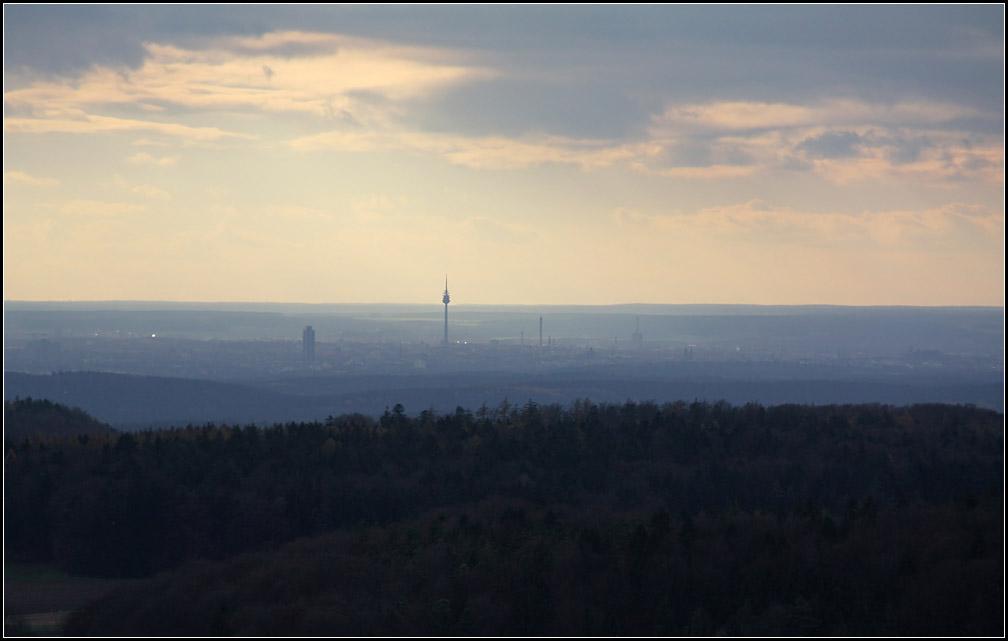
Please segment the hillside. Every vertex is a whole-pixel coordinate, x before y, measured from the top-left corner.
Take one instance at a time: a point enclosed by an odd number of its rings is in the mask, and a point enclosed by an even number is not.
[[[5,554],[86,576],[148,578],[135,588],[80,611],[68,630],[81,635],[180,634],[646,634],[725,633],[854,634],[994,634],[1003,594],[1003,414],[973,407],[946,405],[733,406],[725,402],[597,404],[584,400],[566,406],[510,405],[409,416],[399,404],[376,420],[360,414],[333,416],[322,422],[277,424],[269,428],[217,424],[83,437],[5,440]]]
[[[375,417],[399,402],[412,411],[427,409],[450,414],[457,406],[476,408],[484,404],[495,407],[504,401],[567,405],[581,398],[591,398],[599,403],[621,403],[628,400],[666,402],[723,399],[735,405],[755,401],[767,406],[793,403],[823,405],[874,402],[893,405],[929,403],[970,404],[999,411],[1003,410],[1003,382],[989,377],[972,379],[938,374],[889,376],[888,371],[850,373],[829,368],[815,369],[785,364],[735,364],[731,365],[687,363],[642,368],[634,366],[582,366],[548,372],[448,372],[435,375],[410,374],[294,375],[244,383],[98,372],[60,372],[42,375],[8,372],[5,376],[5,393],[9,396],[44,398],[80,408],[123,431],[211,423],[270,425],[279,422],[311,422],[350,412],[359,412]]]
[[[583,508],[543,508],[521,501],[488,500],[460,509],[437,510],[383,527],[363,526],[295,541],[275,551],[244,555],[218,563],[198,562],[114,592],[69,618],[67,632],[72,635],[243,636],[799,636],[846,635],[995,636],[1003,632],[1003,574],[999,527],[1002,503],[990,496],[977,505],[895,506],[877,509],[862,503],[837,516],[816,508],[779,514],[725,510],[671,515],[662,509],[625,516]]]
[[[45,399],[35,399],[28,397],[4,401],[4,439],[19,440],[32,436],[55,437],[68,437],[83,434],[100,434],[114,431],[110,426],[97,420],[79,408],[73,408]]]

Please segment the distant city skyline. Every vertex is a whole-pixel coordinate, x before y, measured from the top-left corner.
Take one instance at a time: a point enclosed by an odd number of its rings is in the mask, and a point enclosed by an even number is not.
[[[4,300],[87,300],[434,304],[431,285],[447,272],[467,304],[515,304],[1004,305],[1004,5],[831,6],[553,5],[386,6],[8,5],[4,6]]]

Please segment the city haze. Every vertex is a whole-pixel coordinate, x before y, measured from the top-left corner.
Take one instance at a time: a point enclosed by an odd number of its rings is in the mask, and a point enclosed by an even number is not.
[[[5,304],[5,398],[48,398],[83,410],[122,429],[217,422],[236,424],[319,420],[346,413],[378,415],[399,404],[412,414],[429,409],[440,412],[529,403],[568,405],[582,398],[596,402],[725,400],[732,404],[935,403],[971,404],[1003,411],[1003,308],[668,305],[580,306],[485,306],[457,304],[452,297],[446,329],[442,304],[414,305],[195,304],[146,302],[39,303],[10,301]]]

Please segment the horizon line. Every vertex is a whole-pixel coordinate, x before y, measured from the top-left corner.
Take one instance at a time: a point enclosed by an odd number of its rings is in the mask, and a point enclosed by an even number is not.
[[[734,303],[712,302],[670,303],[642,302],[603,303],[458,303],[454,301],[457,307],[523,307],[530,308],[553,307],[589,307],[594,308],[617,307],[750,307],[831,308],[909,308],[932,309],[967,308],[1004,309],[1004,302],[999,305],[981,304],[934,304],[930,305],[904,304],[784,303]],[[183,305],[219,305],[223,306],[244,305],[340,306],[412,306],[425,307],[434,305],[424,302],[362,302],[358,301],[342,302],[266,301],[223,301],[144,299],[4,299],[3,304],[29,305],[80,304],[140,304],[145,305],[160,304]],[[443,303],[437,302],[438,308]]]

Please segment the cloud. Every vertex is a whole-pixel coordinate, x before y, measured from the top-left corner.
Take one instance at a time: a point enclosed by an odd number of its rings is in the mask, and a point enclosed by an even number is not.
[[[898,136],[891,139],[891,146],[890,157],[894,163],[900,164],[909,163],[919,160],[922,156],[923,152],[935,144],[926,136],[922,135],[911,135],[909,136]]]
[[[331,220],[332,216],[329,212],[316,208],[292,205],[283,205],[270,208],[270,212],[276,216],[296,221],[314,221],[318,222]]]
[[[514,136],[480,136],[410,130],[391,120],[370,122],[369,126],[345,126],[293,139],[288,146],[299,151],[381,152],[404,151],[437,156],[449,163],[486,170],[516,170],[551,164],[575,166],[587,170],[624,166],[650,176],[705,180],[740,178],[768,172],[812,171],[837,185],[859,180],[951,181],[974,180],[996,184],[1003,181],[1003,144],[995,137],[972,136],[977,146],[964,144],[962,131],[941,129],[946,119],[960,117],[969,110],[937,103],[908,103],[884,106],[852,101],[836,101],[809,106],[787,104],[723,103],[670,109],[654,119],[644,138],[600,139],[563,137],[540,132]],[[892,127],[877,123],[898,122],[901,117],[926,124],[926,128]],[[860,123],[846,127],[836,127],[832,119]]]
[[[423,49],[404,47],[358,38],[303,32],[269,33],[257,38],[227,38],[216,41],[213,48],[194,49],[156,42],[146,43],[147,55],[142,67],[126,71],[113,67],[96,67],[73,82],[52,80],[5,92],[5,102],[13,109],[47,119],[66,113],[81,114],[100,108],[150,106],[163,110],[169,106],[191,110],[234,110],[299,113],[310,113],[322,116],[334,106],[345,108],[354,96],[366,92],[393,101],[419,97],[443,86],[492,75],[490,70],[453,62],[458,56],[435,48]],[[303,46],[309,47],[314,55],[300,58],[277,54],[278,49]]]
[[[492,77],[490,70],[458,62],[459,54],[435,48],[406,47],[373,40],[330,34],[288,31],[269,33],[257,38],[236,38],[219,40],[213,49],[196,50],[161,44],[148,44],[150,56],[144,67],[130,74],[130,86],[120,90],[131,101],[146,95],[149,99],[189,105],[245,105],[280,110],[301,111],[317,109],[317,104],[331,97],[367,91],[394,101],[417,97],[439,88],[477,78]],[[287,53],[291,48],[313,54],[293,56]],[[202,94],[191,91],[197,88],[205,90]]]
[[[696,166],[678,166],[657,168],[644,162],[634,162],[631,167],[641,173],[648,175],[690,179],[709,180],[745,177],[756,173],[762,169],[757,165],[740,166],[726,165]]]
[[[379,151],[407,151],[438,156],[452,164],[482,169],[513,170],[552,164],[574,165],[586,169],[606,167],[632,159],[641,152],[632,145],[622,145],[612,141],[576,139],[540,134],[532,134],[518,138],[511,138],[495,136],[473,137],[402,130],[381,131],[331,131],[295,139],[288,144],[297,151],[311,151],[326,150],[350,152]]]
[[[828,157],[810,157],[801,149],[796,149],[799,158],[809,161],[811,169],[824,178],[839,185],[866,180],[884,181],[897,180],[936,187],[950,187],[963,182],[972,181],[995,185],[1004,184],[1004,146],[993,140],[966,144],[955,134],[941,134],[932,132],[925,143],[907,143],[901,134],[889,132],[875,132],[861,136],[856,155]]]
[[[58,180],[48,177],[41,177],[33,176],[24,172],[18,171],[5,171],[3,177],[3,181],[5,185],[9,185],[21,184],[35,186],[55,186],[60,184]]]
[[[73,200],[62,205],[59,209],[61,213],[74,216],[99,217],[119,216],[144,212],[148,210],[148,206],[128,203],[91,200]]]
[[[848,125],[879,125],[909,127],[928,127],[951,123],[963,119],[984,117],[984,113],[961,105],[931,101],[906,101],[893,104],[837,99],[808,104],[748,102],[717,102],[669,107],[662,113],[652,117],[652,134],[658,136],[700,131],[733,132],[803,128],[827,125],[833,127]]]
[[[152,133],[183,144],[203,144],[230,139],[256,140],[257,136],[248,134],[225,131],[215,127],[192,127],[176,123],[149,121],[91,115],[79,113],[77,118],[62,117],[52,118],[5,118],[3,125],[5,134],[35,134],[58,133],[90,134],[107,133]]]
[[[775,207],[759,199],[740,204],[703,208],[693,213],[662,214],[646,213],[626,208],[618,208],[609,214],[615,225],[624,228],[686,235],[732,237],[755,243],[856,247],[862,244],[885,248],[935,246],[949,245],[958,242],[965,246],[982,242],[1004,244],[1004,214],[979,205],[959,203],[951,203],[935,208],[916,210],[867,211],[856,213],[830,212],[806,212],[787,207]]]
[[[114,174],[112,180],[112,185],[118,188],[151,200],[158,200],[167,201],[172,199],[171,193],[149,184],[132,185],[119,174]]]
[[[575,165],[585,169],[607,167],[634,156],[634,150],[609,141],[581,140],[541,134],[532,134],[519,139],[499,137],[486,137],[472,138],[418,134],[413,133],[403,137],[405,144],[410,147],[436,153],[454,164],[485,169],[515,169],[550,164],[560,164]]]
[[[167,201],[173,199],[170,193],[154,186],[143,184],[132,187],[131,191],[136,194],[144,197],[150,199]]]
[[[959,124],[964,119],[981,117],[980,111],[952,104],[924,101],[883,104],[852,100],[834,100],[808,104],[743,102],[719,102],[671,107],[653,117],[648,132],[650,141],[659,151],[636,161],[633,166],[644,173],[680,177],[712,177],[743,176],[758,172],[809,170],[838,185],[860,180],[897,180],[932,184],[969,180],[1003,185],[1003,136],[968,133],[966,144]]]
[[[854,131],[831,131],[808,137],[797,144],[796,148],[811,157],[832,158],[845,158],[860,155],[859,146],[862,142],[862,137]]]
[[[539,71],[520,67],[514,57],[481,56],[479,50],[399,44],[385,40],[307,29],[277,28],[271,31],[223,35],[212,31],[183,39],[157,35],[146,40],[141,64],[93,66],[73,81],[25,79],[29,84],[5,92],[5,133],[126,133],[146,136],[145,142],[207,145],[240,140],[287,145],[295,150],[402,151],[435,156],[455,165],[491,170],[517,170],[550,164],[574,166],[587,170],[624,166],[647,175],[700,180],[742,178],[763,172],[808,170],[840,185],[859,180],[979,180],[1003,184],[1003,154],[989,153],[1004,141],[997,134],[973,137],[984,152],[974,153],[953,140],[964,136],[963,123],[991,120],[991,113],[946,100],[905,98],[874,102],[858,98],[749,100],[668,101],[647,119],[640,101],[629,100],[628,85],[616,84],[619,99],[591,100],[604,88],[613,96],[612,86],[602,81],[615,67],[597,66],[601,59],[562,67],[573,75],[558,84],[553,73],[559,66]],[[450,118],[439,120],[435,131],[422,129],[423,105],[435,104],[445,113],[459,109],[450,98],[473,100],[486,95],[515,112],[532,113],[526,105],[544,103],[544,113],[572,107],[574,100],[604,105],[598,122],[608,121],[613,110],[645,119],[634,128],[612,129],[610,137],[561,136],[523,121],[504,136],[487,119],[475,133],[459,133]],[[550,78],[546,96],[521,94],[531,89],[528,78]],[[169,159],[137,154],[129,162],[169,165]],[[285,141],[281,131],[309,132]],[[206,125],[226,116],[227,128]],[[671,90],[651,86],[648,97]],[[544,117],[533,122],[557,122],[557,117]]]
[[[69,5],[8,5],[4,9],[5,70],[28,68],[46,73],[76,73],[96,63],[119,65],[135,65],[141,62],[143,55],[142,45],[136,34],[137,21],[133,19],[139,12],[128,10],[124,16],[122,7]]]
[[[402,102],[421,99],[444,87],[494,75],[489,70],[464,63],[458,53],[435,48],[406,47],[373,40],[320,33],[284,31],[253,37],[228,37],[207,40],[200,49],[159,42],[148,42],[143,64],[131,69],[95,66],[72,82],[56,79],[34,82],[5,92],[5,134],[77,133],[82,134],[122,133],[147,135],[146,144],[210,145],[229,141],[256,140],[276,129],[278,115],[298,118],[295,126],[335,124],[363,130],[388,130],[402,117]],[[137,154],[130,162],[169,165],[173,160]],[[207,126],[207,115],[212,118],[228,117],[228,126]],[[237,124],[249,133],[231,129]]]
[[[163,167],[174,166],[179,159],[179,155],[156,157],[145,152],[139,152],[125,159],[132,164],[146,164]]]

